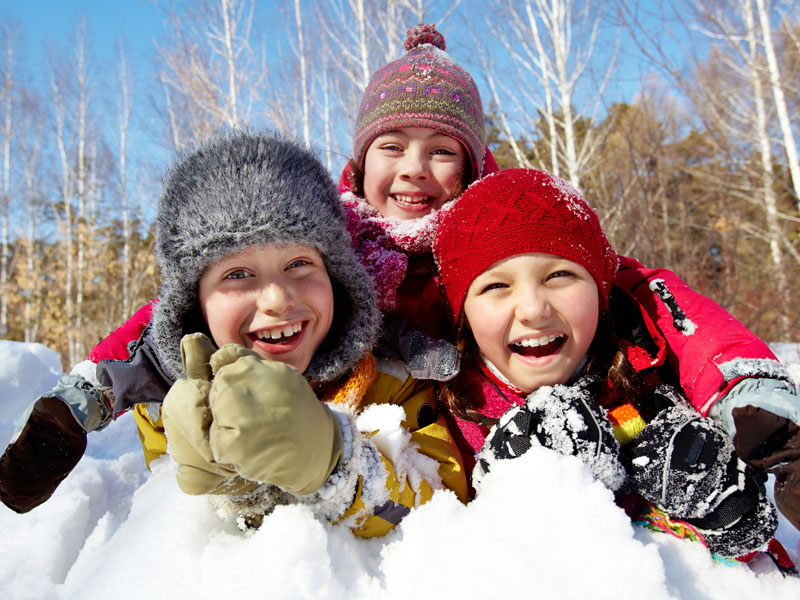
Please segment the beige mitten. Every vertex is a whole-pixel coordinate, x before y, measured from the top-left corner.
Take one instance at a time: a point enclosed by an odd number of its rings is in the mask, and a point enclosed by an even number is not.
[[[177,479],[182,491],[191,494],[235,494],[249,491],[257,487],[257,483],[241,479],[231,465],[220,464],[214,459],[209,443],[209,434],[213,418],[208,402],[212,373],[209,360],[216,349],[206,335],[198,333],[185,336],[181,342],[182,359],[188,379],[177,380],[166,396],[162,406],[162,417],[171,453],[178,466]]]
[[[232,465],[239,475],[249,480],[274,484],[285,490],[301,495],[313,493],[323,484],[337,466],[342,455],[342,435],[338,421],[327,406],[320,402],[307,382],[299,372],[283,363],[268,361],[255,352],[239,345],[227,344],[210,357],[213,380],[208,396],[212,417],[209,439],[210,448],[215,462]]]

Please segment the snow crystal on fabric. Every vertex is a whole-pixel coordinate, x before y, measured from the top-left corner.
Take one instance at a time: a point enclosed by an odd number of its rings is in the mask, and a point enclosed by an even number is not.
[[[406,414],[401,406],[384,404],[370,406],[357,418],[359,430],[375,432],[370,439],[383,456],[392,463],[398,480],[402,487],[407,483],[416,494],[418,503],[422,481],[427,482],[433,490],[442,489],[442,482],[439,472],[439,462],[420,453],[418,444],[412,441],[410,432],[402,424]]]
[[[348,229],[352,237],[357,256],[369,273],[377,294],[379,308],[384,311],[396,310],[397,304],[396,292],[406,275],[408,264],[408,255],[430,253],[432,249],[433,239],[443,216],[453,203],[451,202],[419,219],[402,220],[394,217],[385,217],[365,200],[356,196],[351,192],[344,192],[339,197],[347,215]]]
[[[793,383],[790,373],[783,364],[776,360],[768,359],[744,358],[737,358],[718,365],[719,369],[726,381],[730,381],[742,377],[765,377],[782,380]]]
[[[541,429],[548,435],[549,447],[562,454],[576,456],[589,465],[594,476],[612,490],[620,489],[624,483],[627,476],[618,456],[619,447],[611,431],[611,427],[605,415],[596,414],[600,409],[591,410],[586,402],[592,402],[591,398],[586,398],[587,392],[579,386],[556,386],[544,386],[529,396],[526,402],[527,407],[541,409],[542,414]],[[579,434],[589,429],[583,415],[574,404],[579,403],[584,405],[586,414],[594,421],[592,424],[600,434],[606,433],[611,447],[606,447],[605,443],[586,439]]]
[[[696,330],[696,326],[686,315],[677,302],[673,295],[669,290],[664,279],[654,279],[649,284],[649,288],[658,295],[672,316],[675,329],[687,336],[694,334]]]
[[[352,410],[341,407],[331,407],[341,427],[343,442],[343,455],[339,465],[319,490],[313,494],[300,499],[311,507],[313,512],[330,520],[334,520],[341,516],[351,505],[360,479],[361,483],[361,498],[364,504],[364,509],[353,515],[342,523],[354,528],[365,517],[372,513],[373,508],[386,502],[389,498],[386,488],[387,472],[375,447],[368,436],[363,434],[358,430]]]

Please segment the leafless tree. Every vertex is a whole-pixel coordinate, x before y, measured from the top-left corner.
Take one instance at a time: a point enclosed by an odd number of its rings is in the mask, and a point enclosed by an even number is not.
[[[541,166],[556,174],[562,174],[579,190],[582,174],[589,166],[603,134],[603,130],[591,129],[578,133],[579,119],[596,119],[600,112],[605,89],[616,66],[616,49],[608,56],[597,47],[602,21],[602,10],[598,4],[568,0],[503,0],[492,14],[496,15],[491,25],[494,37],[501,42],[514,68],[514,74],[498,93],[494,82],[490,81],[493,97],[508,138],[510,132],[511,110],[516,117],[519,131],[537,132],[539,114],[544,119],[550,149],[547,158],[540,157]],[[603,60],[602,77],[592,83],[591,101],[580,107],[577,98],[580,84],[588,81],[592,71],[598,67]],[[522,159],[521,166],[529,166],[528,159]],[[515,148],[515,154],[521,159],[521,152]],[[492,75],[486,64],[485,71]]]

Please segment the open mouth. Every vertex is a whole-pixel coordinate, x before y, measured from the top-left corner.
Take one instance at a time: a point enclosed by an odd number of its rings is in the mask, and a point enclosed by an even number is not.
[[[511,351],[522,356],[531,357],[544,357],[556,353],[563,345],[567,341],[567,336],[563,334],[556,334],[558,335],[546,336],[538,338],[525,339],[508,345]]]
[[[303,327],[302,323],[296,323],[294,324],[273,328],[260,330],[250,334],[253,338],[267,344],[286,344],[291,342],[299,336]]]

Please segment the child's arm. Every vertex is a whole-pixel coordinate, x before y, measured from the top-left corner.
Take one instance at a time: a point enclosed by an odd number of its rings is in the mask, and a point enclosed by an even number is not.
[[[153,306],[148,303],[90,353],[90,359],[76,365],[69,376],[62,377],[54,388],[38,398],[19,420],[18,428],[0,460],[0,500],[17,512],[26,512],[46,501],[79,461],[85,450],[87,433],[103,428],[114,418],[137,403],[161,402],[172,382],[159,367],[148,339],[140,335],[150,321]],[[164,451],[163,444],[156,448],[149,447],[149,437],[142,432],[142,443],[147,463]],[[145,416],[137,414],[137,422]]]
[[[165,398],[162,414],[171,452],[178,465],[178,483],[187,493],[236,494],[239,506],[268,505],[258,494],[275,495],[275,487],[332,520],[349,524],[358,535],[369,536],[385,534],[408,509],[429,498],[438,480],[455,476],[440,468],[435,455],[447,445],[447,439],[436,439],[435,422],[411,434],[401,428],[384,439],[386,452],[381,446],[381,434],[361,433],[351,409],[320,402],[301,374],[281,363],[270,362],[241,346],[229,345],[216,351],[205,336],[197,334],[183,338],[182,349],[187,374],[194,377],[176,383]],[[423,474],[418,482],[404,476],[389,457],[410,459],[402,473]],[[412,442],[431,449],[429,457],[418,453]],[[423,462],[432,473],[431,478],[417,468]],[[462,468],[460,474],[464,495],[467,487]],[[460,465],[457,453],[451,460]]]
[[[95,385],[81,376],[73,374],[60,378],[56,387],[39,397],[20,419],[18,428],[0,459],[0,500],[15,512],[24,513],[46,501],[79,461],[86,447],[86,436],[88,432],[103,429],[111,420],[111,405]]]
[[[764,378],[791,382],[791,377],[766,344],[712,300],[695,292],[673,272],[665,269],[649,269],[632,259],[620,256],[620,269],[614,283],[627,291],[643,306],[664,337],[667,345],[667,358],[670,368],[677,374],[684,393],[692,405],[705,417],[716,401],[725,396],[740,382],[752,378]]]
[[[120,326],[95,346],[89,354],[88,359],[95,363],[108,359],[115,360],[126,360],[129,356],[129,345],[140,338],[144,330],[151,320],[156,300],[143,306],[130,317]]]
[[[476,489],[480,487],[480,481],[495,460],[515,458],[525,453],[533,446],[540,446],[554,450],[560,454],[576,456],[590,467],[595,477],[613,491],[621,490],[625,485],[627,474],[619,459],[619,444],[615,438],[609,419],[597,405],[596,400],[604,382],[592,376],[586,376],[570,385],[543,386],[530,394],[523,405],[510,408],[491,431],[479,455],[479,459],[473,477]]]
[[[713,301],[695,292],[672,272],[662,269],[647,269],[632,259],[621,257],[621,268],[615,282],[631,292],[655,321],[666,341],[670,367],[678,374],[683,391],[692,404],[701,414],[710,416],[723,426],[733,440],[737,454],[751,466],[776,474],[776,499],[779,509],[800,530],[800,401],[790,374],[769,349],[767,345]]]

